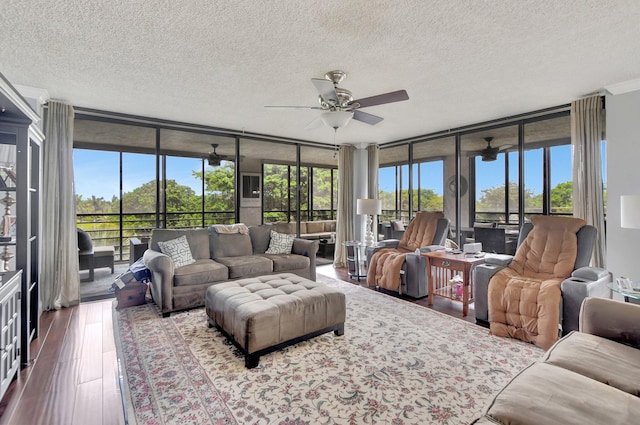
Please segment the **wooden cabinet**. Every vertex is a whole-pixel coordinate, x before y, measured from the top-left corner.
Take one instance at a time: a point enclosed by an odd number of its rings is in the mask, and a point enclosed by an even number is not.
[[[8,272],[1,276],[0,289],[0,399],[3,396],[20,367],[21,335],[21,308],[20,304],[21,298],[21,271]]]
[[[39,308],[39,257],[40,235],[40,213],[41,153],[44,136],[36,124],[40,118],[7,80],[0,73],[0,181],[0,249],[0,272],[22,270],[20,307],[21,325],[21,364],[26,365],[29,361],[29,346],[31,341],[38,336]]]

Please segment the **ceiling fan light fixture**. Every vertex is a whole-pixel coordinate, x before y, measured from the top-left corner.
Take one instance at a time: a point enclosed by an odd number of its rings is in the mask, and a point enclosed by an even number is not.
[[[328,111],[322,113],[321,117],[320,117],[324,124],[332,128],[336,129],[345,127],[353,117],[354,113],[351,111]]]

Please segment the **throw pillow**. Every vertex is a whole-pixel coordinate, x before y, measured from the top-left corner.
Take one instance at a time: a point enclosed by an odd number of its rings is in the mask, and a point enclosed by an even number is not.
[[[169,256],[173,261],[176,268],[191,264],[195,262],[185,235],[184,235],[174,239],[163,242],[158,242],[158,245],[162,253]]]
[[[270,238],[269,248],[265,252],[265,254],[290,254],[291,252],[295,236],[294,234],[285,234],[276,232],[271,230],[270,234]]]

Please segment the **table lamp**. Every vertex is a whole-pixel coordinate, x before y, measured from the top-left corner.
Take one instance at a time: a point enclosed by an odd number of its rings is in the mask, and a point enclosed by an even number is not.
[[[379,215],[382,211],[381,209],[382,205],[381,200],[375,199],[357,199],[356,210],[357,215],[367,215],[366,227],[367,227],[365,239],[365,244],[369,246],[374,244],[375,240],[372,225],[373,227],[373,215]]]

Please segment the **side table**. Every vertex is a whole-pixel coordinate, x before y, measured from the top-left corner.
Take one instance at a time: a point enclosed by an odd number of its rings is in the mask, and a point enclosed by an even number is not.
[[[625,302],[637,304],[640,304],[640,292],[636,291],[625,291],[617,287],[615,283],[610,283],[608,286],[611,291],[619,294],[623,296]]]
[[[346,247],[347,253],[347,259],[348,273],[350,278],[355,278],[359,282],[361,278],[366,278],[367,274],[366,251],[367,244],[359,241],[347,241],[342,243]]]
[[[463,306],[462,312],[464,317],[468,315],[468,306],[473,300],[473,288],[471,282],[471,270],[473,266],[484,262],[484,258],[479,258],[465,254],[454,254],[438,251],[422,253],[426,260],[427,266],[428,288],[428,305],[432,305],[434,295],[454,300],[458,300],[462,302]],[[456,295],[454,287],[450,285],[449,281],[458,273],[462,273],[462,293],[460,297]]]

